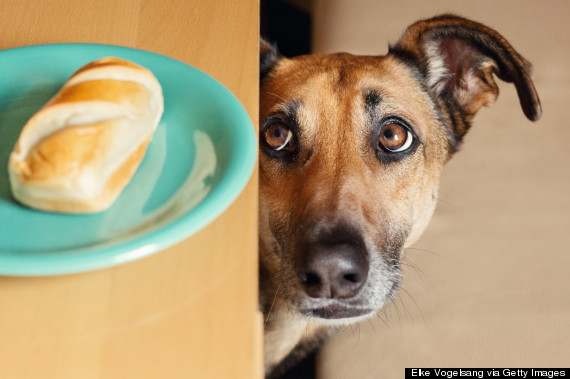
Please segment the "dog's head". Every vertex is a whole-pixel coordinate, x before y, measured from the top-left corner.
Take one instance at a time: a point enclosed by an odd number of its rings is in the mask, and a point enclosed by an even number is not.
[[[425,229],[435,208],[440,175],[444,165],[458,148],[476,111],[496,101],[498,89],[493,76],[515,84],[524,114],[533,121],[541,115],[540,102],[530,77],[531,65],[498,33],[482,25],[459,17],[445,15],[412,24],[386,56],[356,56],[344,54],[302,56],[290,59],[279,56],[274,48],[262,41],[261,48],[260,129],[260,244],[263,281],[275,286],[266,302],[270,303],[274,295],[284,299],[293,311],[323,323],[347,323],[373,315],[394,295],[401,277],[400,258],[404,248],[413,243]]]

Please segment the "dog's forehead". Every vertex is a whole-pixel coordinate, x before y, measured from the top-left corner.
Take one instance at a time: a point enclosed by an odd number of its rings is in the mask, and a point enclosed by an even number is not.
[[[273,71],[269,82],[273,84],[279,83],[279,89],[284,91],[301,92],[316,85],[325,86],[334,94],[341,96],[355,89],[361,89],[365,84],[375,85],[387,93],[393,92],[394,89],[413,87],[416,91],[419,83],[417,73],[404,63],[393,56],[361,56],[344,53],[322,55],[308,55],[287,59],[280,60]]]
[[[277,112],[295,103],[299,118],[307,127],[316,128],[323,127],[330,128],[343,123],[362,124],[357,121],[367,116],[371,105],[378,106],[384,115],[399,115],[416,124],[421,138],[429,127],[430,121],[434,119],[434,105],[426,90],[420,73],[412,67],[392,56],[359,56],[343,53],[325,55],[309,55],[280,60],[261,88],[261,116],[265,117],[272,112]]]

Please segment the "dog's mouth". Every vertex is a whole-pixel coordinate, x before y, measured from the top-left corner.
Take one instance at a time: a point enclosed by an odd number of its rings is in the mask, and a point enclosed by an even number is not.
[[[373,313],[373,309],[368,309],[356,308],[336,303],[325,306],[316,308],[302,309],[301,312],[304,316],[312,318],[317,318],[329,320],[334,320],[349,319],[366,317]]]

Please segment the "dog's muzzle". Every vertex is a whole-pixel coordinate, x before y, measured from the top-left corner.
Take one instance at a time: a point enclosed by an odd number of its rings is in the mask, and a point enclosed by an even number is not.
[[[301,310],[308,316],[329,319],[336,319],[357,317],[370,311],[357,308],[350,305],[352,299],[356,297],[367,281],[369,270],[369,260],[365,244],[360,234],[351,228],[341,227],[319,234],[317,238],[313,238],[303,244],[298,251],[295,262],[295,270],[301,286],[306,295],[312,299],[313,308]]]

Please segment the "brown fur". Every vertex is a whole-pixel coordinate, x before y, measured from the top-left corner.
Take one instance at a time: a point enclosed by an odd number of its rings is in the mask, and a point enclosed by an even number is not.
[[[260,280],[260,303],[265,315],[265,351],[266,373],[270,372],[297,347],[305,345],[310,347],[333,329],[325,319],[311,316],[309,308],[333,302],[357,309],[366,317],[373,315],[393,296],[400,282],[399,260],[403,250],[419,237],[427,225],[435,208],[440,175],[445,164],[456,150],[479,107],[493,103],[498,93],[492,72],[504,80],[513,81],[523,93],[521,103],[530,119],[540,116],[540,104],[529,76],[530,65],[497,33],[477,23],[453,16],[444,16],[413,24],[387,56],[374,57],[354,56],[349,54],[311,55],[289,59],[278,56],[270,46],[262,42],[262,80],[260,92]],[[314,240],[325,231],[334,231],[338,225],[350,225],[365,241],[371,266],[367,284],[355,298],[338,300],[308,298],[301,287],[294,266],[304,243]],[[397,116],[411,126],[419,143],[411,154],[394,161],[384,161],[376,155],[374,133],[379,123],[390,116]],[[296,153],[287,159],[274,155],[264,143],[264,132],[275,118],[294,125]],[[457,73],[451,78],[437,76],[437,61]],[[459,54],[463,59],[454,67],[442,49]],[[429,46],[436,46],[440,56],[433,57]],[[477,42],[479,32],[490,41]],[[498,57],[494,50],[501,50],[506,57]],[[343,320],[340,314],[330,318]]]

